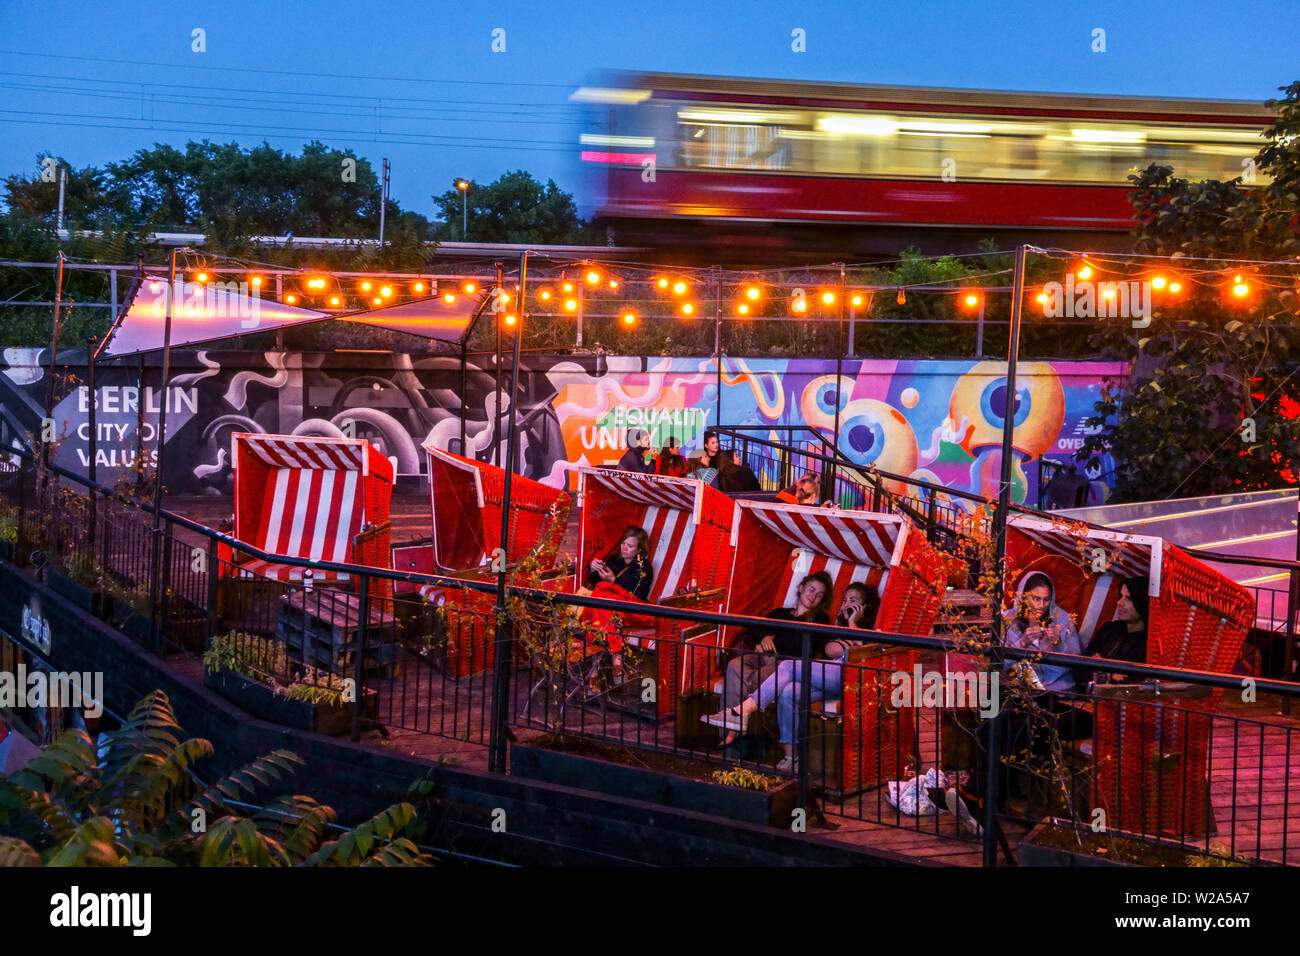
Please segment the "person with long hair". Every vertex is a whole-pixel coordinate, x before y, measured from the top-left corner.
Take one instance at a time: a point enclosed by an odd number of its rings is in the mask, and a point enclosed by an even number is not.
[[[669,436],[659,455],[657,470],[658,474],[676,477],[685,476],[688,471],[688,465],[678,449],[676,438]]]
[[[1047,653],[1081,654],[1082,642],[1068,614],[1055,603],[1053,583],[1047,575],[1035,572],[1027,577],[1014,606],[1004,613],[1005,629],[1002,642],[1004,646],[1037,650]],[[1038,688],[1049,691],[1071,691],[1075,684],[1072,668],[1040,663],[1033,665],[1031,682]],[[1021,662],[1008,662],[1010,668]]]
[[[745,628],[732,648],[741,652],[727,664],[720,713],[704,717],[706,722],[725,727],[729,732],[723,746],[735,743],[742,728],[739,713],[740,702],[751,694],[778,666],[778,656],[797,657],[802,654],[802,640],[798,633],[774,630],[764,633],[759,629]],[[823,624],[830,624],[829,610],[833,583],[827,571],[818,571],[803,578],[796,589],[794,607],[776,607],[763,616],[768,619]],[[826,638],[813,634],[813,657],[824,657]]]
[[[588,583],[592,596],[613,600],[648,602],[654,576],[649,536],[643,528],[630,524],[624,531],[615,546],[602,558],[593,559],[589,566]],[[615,612],[600,608],[589,608],[585,617],[589,628],[603,634],[612,655],[616,672],[621,669],[620,653],[623,645],[621,630],[623,622]],[[628,623],[642,623],[642,619],[630,618]]]
[[[785,751],[785,756],[776,767],[781,772],[792,770],[796,710],[802,698],[802,660],[787,659],[780,662],[775,670],[736,708],[704,718],[708,722],[743,734],[752,714],[775,701],[777,708],[779,740]],[[815,652],[810,667],[810,701],[839,700],[843,691],[843,665],[851,648],[862,645],[864,641],[836,638],[822,643],[820,652]],[[879,595],[862,583],[852,583],[846,590],[835,622],[837,626],[865,629],[873,629],[880,604]]]
[[[1082,653],[1086,656],[1138,663],[1146,662],[1148,634],[1149,602],[1149,578],[1136,576],[1121,583],[1115,613],[1115,619],[1098,627]],[[1109,674],[1110,682],[1121,683],[1135,679],[1121,674]]]

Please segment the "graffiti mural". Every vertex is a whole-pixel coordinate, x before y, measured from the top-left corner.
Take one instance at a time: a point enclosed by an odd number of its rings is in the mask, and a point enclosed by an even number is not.
[[[704,430],[718,423],[745,427],[748,434],[780,441],[796,426],[806,438],[837,436],[840,449],[853,462],[986,495],[996,495],[1006,394],[1005,371],[998,362],[845,360],[837,383],[834,361],[785,359],[699,358],[534,355],[524,358],[516,397],[520,473],[554,485],[569,485],[574,468],[615,462],[626,448],[627,430],[645,428],[655,449],[674,437],[688,457],[702,446]],[[72,352],[56,386],[55,422],[58,464],[86,474],[93,443],[100,478],[109,481],[140,458],[153,460],[159,408],[167,402],[167,487],[172,494],[228,494],[231,489],[229,438],[236,431],[365,437],[394,461],[400,487],[419,488],[426,467],[420,447],[425,443],[483,460],[504,459],[509,409],[509,369],[503,369],[501,393],[491,356],[462,370],[458,357],[379,353],[253,353],[198,350],[174,353],[172,378],[163,392],[158,364],[108,360],[96,366],[97,420],[91,442],[86,371]],[[1105,378],[1121,378],[1127,369],[1120,363],[1026,362],[1019,367],[1015,404],[1013,493],[1017,502],[1036,495],[1037,460],[1072,461]],[[48,387],[42,350],[9,349],[0,376],[0,407],[13,431],[39,432]],[[1093,500],[1102,501],[1108,462],[1095,473]]]

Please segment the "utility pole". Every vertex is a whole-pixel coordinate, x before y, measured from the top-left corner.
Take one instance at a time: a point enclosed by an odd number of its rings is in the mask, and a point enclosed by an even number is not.
[[[65,193],[67,178],[67,170],[66,166],[60,166],[57,222],[56,231],[60,238],[64,228]]]
[[[387,157],[382,159],[382,179],[379,236],[379,242],[381,249],[384,241],[386,210],[389,195],[390,177],[390,163]]]
[[[462,225],[461,242],[467,242],[467,197],[469,186],[468,180],[461,179],[456,182],[456,188],[462,192]]]

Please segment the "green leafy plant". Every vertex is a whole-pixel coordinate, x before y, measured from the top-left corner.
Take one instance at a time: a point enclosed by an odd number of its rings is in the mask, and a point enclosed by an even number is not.
[[[784,784],[783,778],[765,775],[745,768],[734,768],[732,769],[715,771],[712,776],[714,782],[728,786],[762,792],[768,792]]]
[[[340,689],[308,683],[297,682],[290,685],[284,694],[291,699],[302,700],[312,704],[326,704],[336,707],[342,705],[342,693]]]
[[[1266,103],[1278,115],[1253,163],[1272,181],[1267,187],[1253,187],[1240,180],[1198,182],[1176,177],[1173,167],[1153,165],[1130,178],[1135,217],[1134,252],[1169,257],[1175,270],[1185,272],[1186,294],[1158,305],[1148,328],[1133,329],[1130,323],[1100,322],[1093,343],[1106,354],[1132,360],[1132,370],[1123,386],[1113,382],[1097,403],[1078,459],[1098,468],[1110,457],[1115,461],[1114,501],[1184,497],[1277,487],[1295,480],[1293,470],[1300,448],[1295,422],[1300,394],[1300,337],[1295,329],[1300,303],[1293,264],[1300,247],[1296,226],[1300,219],[1300,81],[1284,88],[1285,98]],[[1223,285],[1238,271],[1251,271],[1257,294],[1227,306]],[[1280,263],[1269,267],[1234,266],[1232,260]]]
[[[1250,863],[1240,860],[1234,856],[1229,848],[1222,845],[1212,845],[1207,854],[1194,853],[1187,856],[1186,866],[1197,868],[1248,867]]]
[[[8,509],[2,509],[0,513],[0,541],[15,546],[19,540],[20,528],[16,512]]]
[[[242,806],[285,784],[304,762],[292,752],[276,749],[205,787],[193,772],[215,750],[208,740],[185,737],[165,693],[156,690],[136,704],[121,729],[104,735],[98,748],[83,731],[67,731],[0,783],[0,866],[111,866],[134,865],[267,866],[360,866],[429,865],[434,861],[404,834],[417,815],[412,803],[400,802],[336,837],[330,831],[336,812],[306,795],[276,795],[250,814]]]
[[[287,658],[285,645],[281,642],[243,632],[232,631],[215,637],[203,655],[204,670],[211,672],[229,671],[267,683],[274,684],[279,676],[287,673]]]
[[[104,584],[105,576],[98,564],[93,558],[82,552],[73,552],[64,556],[60,564],[60,570],[71,580],[86,587],[97,588]]]

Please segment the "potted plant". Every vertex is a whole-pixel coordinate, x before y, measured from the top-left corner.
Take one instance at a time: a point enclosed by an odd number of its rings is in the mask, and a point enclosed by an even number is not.
[[[141,641],[148,640],[151,628],[150,609],[150,590],[147,584],[139,584],[124,582],[111,575],[105,575],[104,586],[107,599],[102,610],[104,620],[120,630]]]
[[[17,552],[20,534],[20,528],[16,513],[8,510],[0,511],[0,560],[14,560]]]
[[[1191,866],[1216,864],[1193,862],[1203,859],[1203,855],[1190,853],[1185,846],[1157,842],[1120,831],[1094,832],[1090,826],[1072,820],[1052,817],[1042,821],[1021,841],[1017,856],[1021,866],[1066,866],[1070,867],[1125,866]]]
[[[344,734],[351,730],[355,687],[352,681],[309,666],[288,661],[283,642],[239,632],[230,632],[214,639],[203,657],[206,685],[255,716],[289,727],[330,735]],[[377,692],[367,689],[362,700],[362,716],[373,717],[376,709]]]
[[[65,556],[58,565],[51,565],[49,572],[49,584],[54,591],[97,616],[102,616],[105,600],[103,574],[97,563],[87,555],[75,552]]]
[[[511,743],[510,771],[513,775],[681,808],[750,823],[789,828],[797,798],[797,784],[794,779],[758,773],[742,768],[719,770],[715,764],[663,752],[635,750],[615,744],[547,734],[527,743]]]

